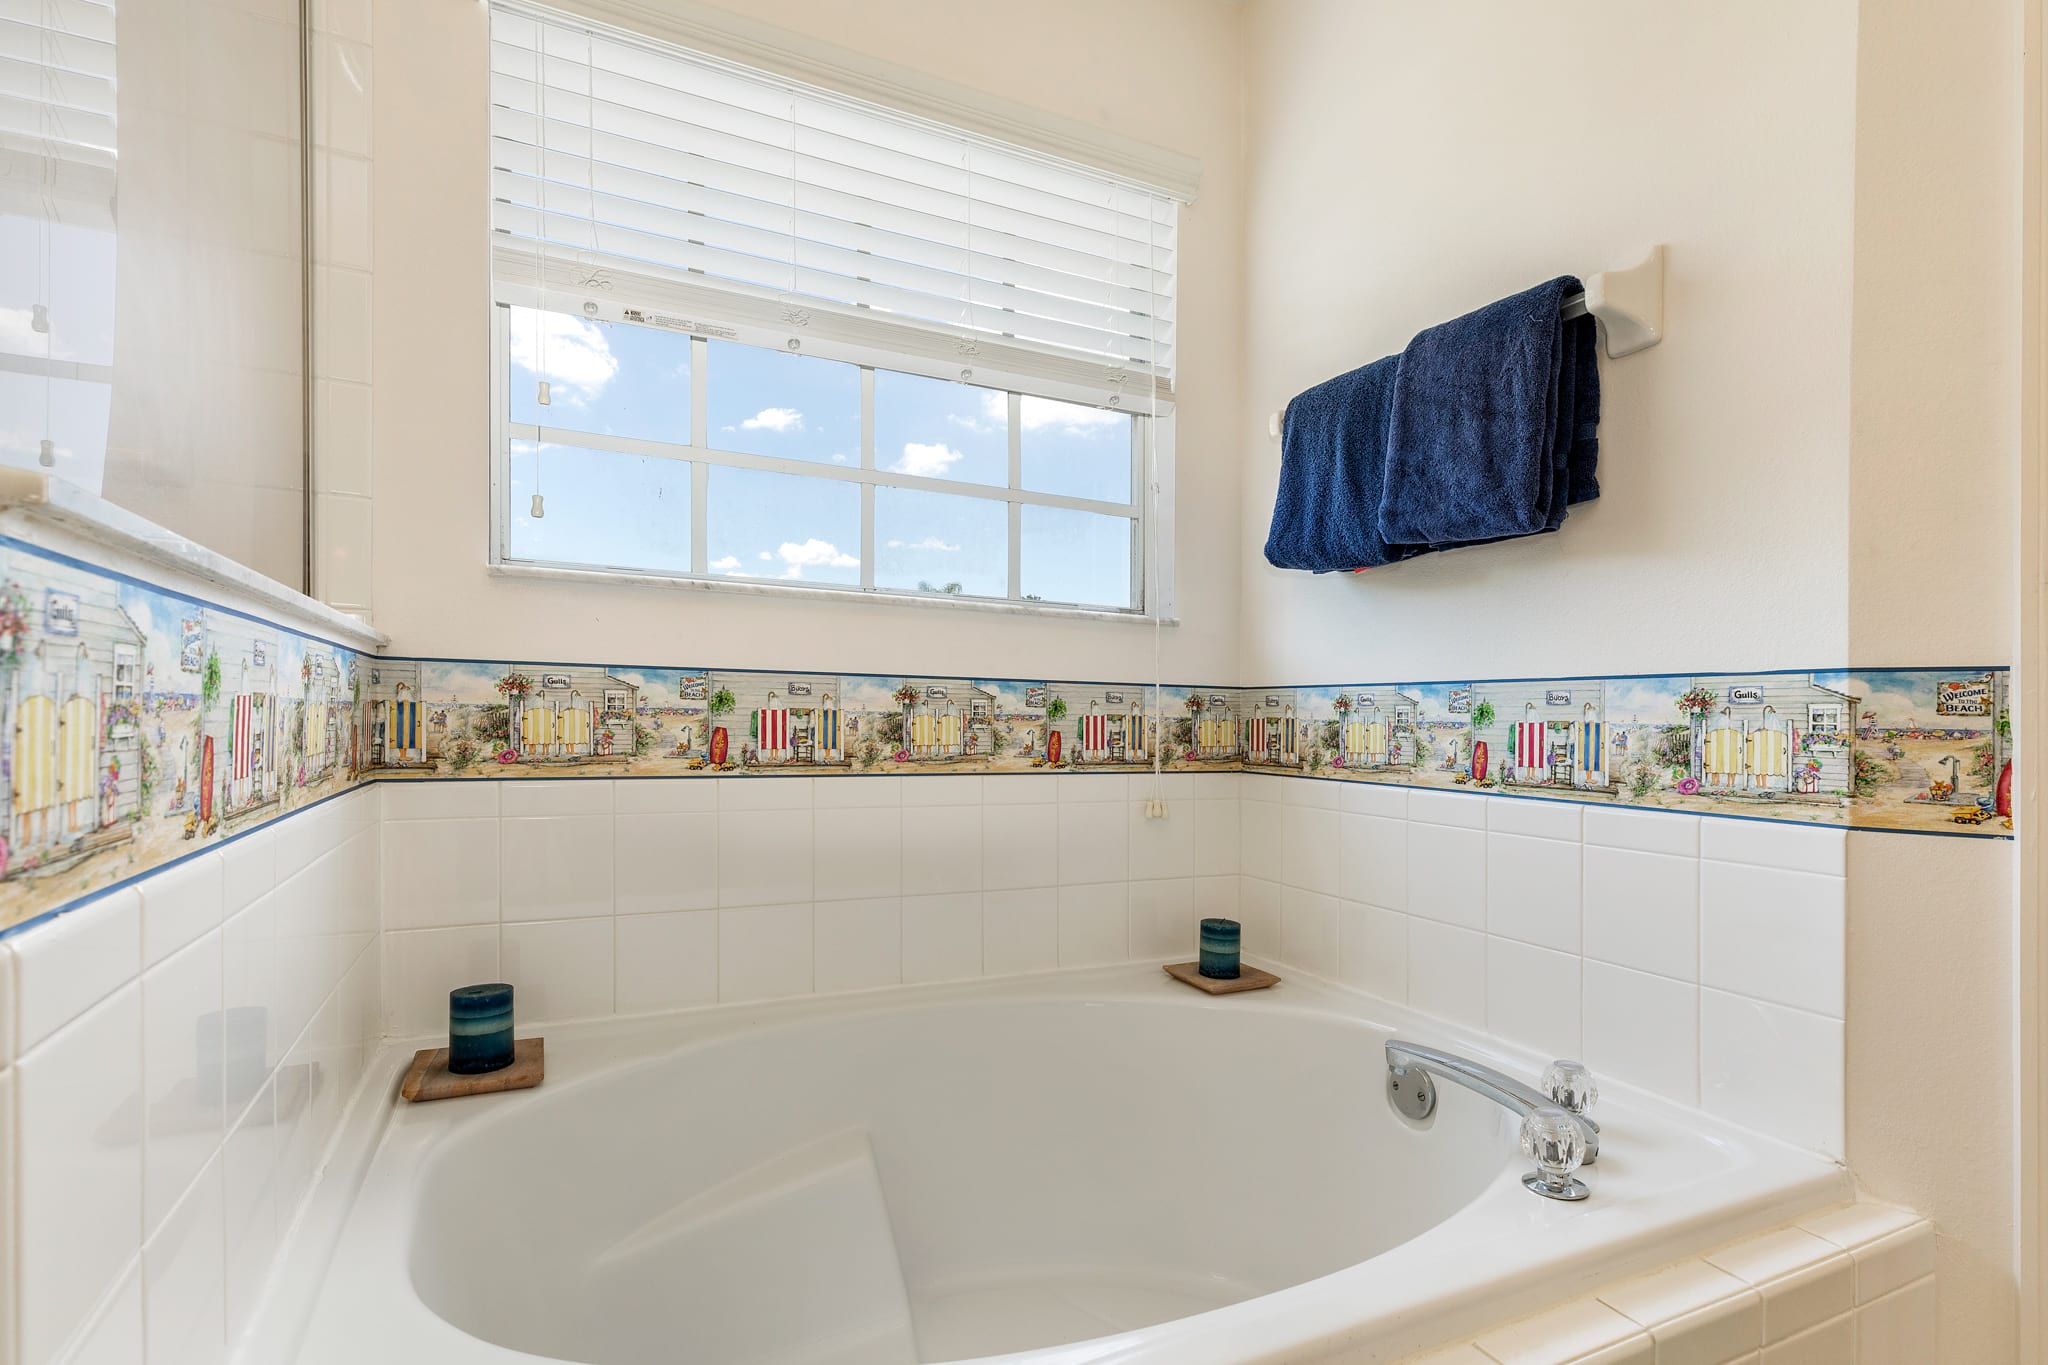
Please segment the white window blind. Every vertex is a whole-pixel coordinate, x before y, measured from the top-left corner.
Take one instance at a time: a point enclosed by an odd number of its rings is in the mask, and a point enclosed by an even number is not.
[[[499,302],[613,315],[615,309],[662,310],[665,325],[779,347],[797,338],[804,352],[982,383],[1139,413],[1163,413],[1172,398],[1176,201],[1161,191],[514,0],[492,5],[493,268]]]
[[[115,183],[116,127],[115,8],[111,0],[0,0],[0,207],[92,225],[110,226]]]

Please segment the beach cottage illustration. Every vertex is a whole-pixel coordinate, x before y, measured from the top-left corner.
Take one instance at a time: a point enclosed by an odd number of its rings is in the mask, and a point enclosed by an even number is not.
[[[202,667],[199,756],[202,768],[210,767],[214,777],[202,799],[204,820],[273,814],[281,799],[284,777],[286,723],[278,700],[283,638],[278,628],[221,612],[205,611],[200,614],[205,643]]]
[[[1338,732],[1336,763],[1348,770],[1359,771],[1411,766],[1416,762],[1419,751],[1418,719],[1420,704],[1418,697],[1405,692],[1378,689],[1338,693],[1331,704]]]
[[[895,700],[902,709],[902,738],[897,753],[911,762],[945,762],[988,753],[996,698],[991,691],[960,679],[904,678],[895,693]]]
[[[0,874],[57,870],[132,837],[132,819],[142,812],[140,719],[143,632],[121,606],[116,583],[54,562],[21,558],[9,565],[14,573],[0,593],[0,668],[5,672],[6,736],[10,780],[5,789],[5,848],[0,850]]]
[[[1053,702],[1064,703],[1064,719],[1058,724],[1066,733],[1062,743],[1063,753],[1072,766],[1108,766],[1151,762],[1150,689],[1136,685],[1081,683],[1048,683],[1049,712],[1054,709]]]
[[[495,685],[509,707],[509,728],[523,761],[538,763],[576,763],[596,757],[630,756],[634,751],[638,686],[604,668],[589,666],[510,666]]]
[[[1474,683],[1460,692],[1469,694],[1473,762],[1484,748],[1491,771],[1503,787],[1547,787],[1599,793],[1612,792],[1615,782],[1611,737],[1606,718],[1606,692],[1602,681],[1584,680],[1513,680]]]
[[[1244,727],[1243,757],[1246,763],[1259,766],[1299,767],[1301,751],[1300,727],[1295,708],[1296,697],[1292,691],[1250,693]]]
[[[733,695],[749,763],[765,766],[842,766],[846,760],[847,727],[840,700],[844,689],[839,675],[753,674],[726,675],[720,679]]]
[[[1237,692],[1233,690],[1191,690],[1182,703],[1189,715],[1189,741],[1184,755],[1193,761],[1205,763],[1235,762],[1238,758],[1242,741]]]
[[[379,660],[372,662],[364,708],[367,714],[368,764],[373,768],[404,769],[426,766],[428,761],[426,734],[427,726],[420,691],[420,663],[412,660]]]
[[[1698,675],[1679,705],[1693,733],[1691,774],[1708,793],[1736,797],[1805,796],[1837,801],[1853,788],[1852,728],[1859,700],[1845,692],[1819,685],[1809,674]]]

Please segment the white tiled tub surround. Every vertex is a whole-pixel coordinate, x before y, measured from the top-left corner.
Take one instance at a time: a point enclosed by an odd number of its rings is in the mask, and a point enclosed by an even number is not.
[[[1608,1287],[1553,1310],[1482,1333],[1472,1340],[1413,1357],[1407,1365],[1930,1365],[1937,1357],[1933,1226],[1905,1211],[1872,1202],[1829,1210],[1676,1265]]]
[[[1147,820],[1150,774],[382,781],[387,1021],[396,1036],[426,1035],[443,1027],[449,983],[503,978],[518,983],[521,1020],[569,1019],[1194,954],[1198,918],[1238,912],[1238,774],[1166,774],[1157,781],[1169,815]]]
[[[14,1143],[0,1197],[0,1363],[28,1365],[67,1361],[217,1362],[246,1327],[279,1242],[306,1194],[382,1024],[377,877],[380,838],[377,791],[362,787],[233,840],[0,943],[0,1143]]]
[[[1843,1153],[1845,832],[1838,829],[1248,774],[1242,780],[1241,912],[1247,949],[1552,1056],[1579,1056],[1596,1072],[1831,1156]]]

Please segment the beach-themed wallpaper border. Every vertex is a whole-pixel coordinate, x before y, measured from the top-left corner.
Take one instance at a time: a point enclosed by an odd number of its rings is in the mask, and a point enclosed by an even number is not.
[[[1841,669],[1278,687],[1159,686],[1147,684],[370,656],[287,627],[0,537],[0,933],[31,921],[368,780],[833,776],[1148,771],[1157,760],[1169,772],[1255,772],[1928,834],[1999,837],[2011,832],[2011,721],[2007,670],[1996,667]]]

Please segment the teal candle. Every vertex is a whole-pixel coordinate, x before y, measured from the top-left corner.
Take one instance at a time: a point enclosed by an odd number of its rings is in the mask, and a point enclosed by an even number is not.
[[[487,1073],[510,1065],[514,1058],[513,987],[503,982],[467,986],[450,991],[449,1070],[457,1074]]]
[[[1236,979],[1240,974],[1240,950],[1241,928],[1237,921],[1224,918],[1204,918],[1200,924],[1199,974],[1205,977],[1220,979]]]

